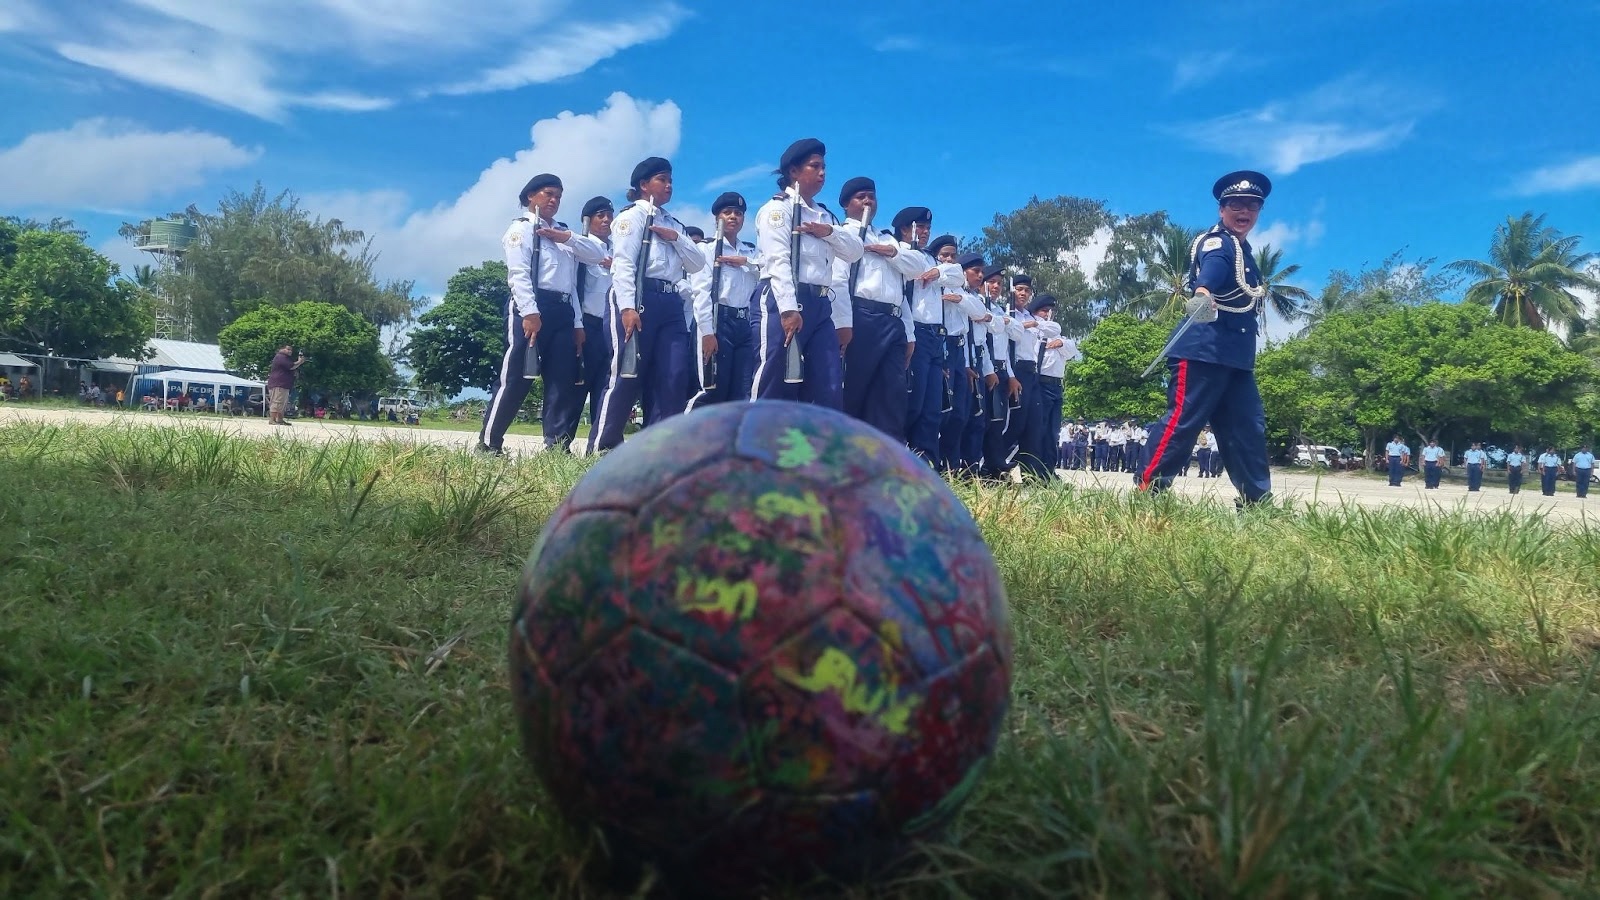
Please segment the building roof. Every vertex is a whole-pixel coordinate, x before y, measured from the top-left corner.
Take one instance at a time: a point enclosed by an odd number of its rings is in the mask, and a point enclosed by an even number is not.
[[[0,353],[0,367],[36,368],[38,364],[9,353]]]
[[[108,357],[106,361],[135,365],[165,367],[199,371],[226,372],[227,368],[218,345],[169,339],[155,338],[150,340],[147,348],[153,355],[141,361],[122,357]]]

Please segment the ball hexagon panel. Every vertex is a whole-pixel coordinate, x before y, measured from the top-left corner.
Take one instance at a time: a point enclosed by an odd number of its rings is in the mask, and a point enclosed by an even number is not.
[[[801,415],[795,411],[804,404],[771,401],[751,404],[737,436],[736,453],[742,457],[761,461],[775,470],[802,477],[822,487],[837,488],[867,482],[898,466],[914,464],[916,457],[869,425],[829,409],[811,406]],[[932,477],[925,465],[920,467]]]
[[[694,416],[677,416],[630,436],[623,444],[606,454],[575,486],[563,505],[574,510],[605,508],[632,510],[687,473],[728,453],[744,414],[745,404],[729,403],[697,411]]]
[[[843,558],[827,496],[816,486],[751,460],[730,459],[711,464],[682,478],[640,510],[626,563],[630,584],[630,605],[637,620],[710,660],[738,671],[750,660],[766,655],[777,642],[838,600]]]
[[[614,511],[567,512],[546,529],[523,574],[519,605],[513,628],[514,640],[521,638],[531,655],[554,677],[560,677],[595,648],[620,632],[629,620],[628,589],[625,568],[617,562],[630,543],[635,521],[632,515]]]

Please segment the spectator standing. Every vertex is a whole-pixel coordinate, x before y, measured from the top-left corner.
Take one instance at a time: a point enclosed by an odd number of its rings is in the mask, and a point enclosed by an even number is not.
[[[1576,496],[1581,499],[1586,498],[1590,482],[1592,478],[1595,462],[1595,457],[1589,444],[1584,444],[1580,450],[1571,458],[1576,488]]]
[[[26,374],[21,376],[18,385],[18,399],[31,399],[32,391],[32,385],[30,377]]]
[[[306,360],[304,353],[300,353],[297,358],[291,359],[292,345],[286,343],[280,347],[272,361],[267,384],[269,415],[269,424],[286,426],[290,425],[284,417],[295,380],[297,370]]]

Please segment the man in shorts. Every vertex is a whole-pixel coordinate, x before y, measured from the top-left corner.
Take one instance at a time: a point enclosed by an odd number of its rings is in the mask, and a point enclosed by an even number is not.
[[[290,426],[284,417],[294,383],[296,370],[307,360],[303,352],[295,359],[291,360],[292,345],[286,344],[279,348],[272,362],[266,388],[269,414],[269,424]]]

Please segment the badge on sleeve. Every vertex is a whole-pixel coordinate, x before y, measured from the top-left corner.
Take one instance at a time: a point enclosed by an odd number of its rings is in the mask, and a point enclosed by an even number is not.
[[[768,217],[769,224],[776,226],[783,225],[785,218],[784,211],[780,208],[774,207]]]
[[[522,228],[513,227],[507,234],[505,238],[505,243],[509,246],[516,246],[520,244],[522,239]]]
[[[632,223],[630,218],[623,218],[616,223],[614,227],[617,234],[622,235],[626,235],[632,231]]]
[[[1202,253],[1223,248],[1223,239],[1219,236],[1213,236],[1205,240],[1202,244],[1200,250]]]

